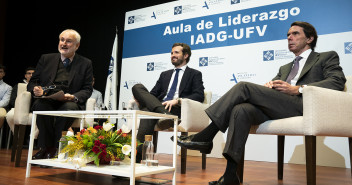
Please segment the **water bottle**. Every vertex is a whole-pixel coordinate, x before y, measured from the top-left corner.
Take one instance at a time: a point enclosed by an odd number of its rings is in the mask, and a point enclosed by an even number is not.
[[[152,140],[152,135],[145,135],[145,141],[143,145],[142,152],[142,159],[141,164],[144,164],[146,166],[158,166],[158,161],[159,160],[155,159],[154,148]]]
[[[66,152],[67,153],[62,153],[62,151],[65,147],[67,144],[67,142],[65,138],[67,132],[65,131],[63,131],[62,134],[62,136],[59,141],[58,155],[58,159],[61,160],[66,160],[68,157],[68,153]]]

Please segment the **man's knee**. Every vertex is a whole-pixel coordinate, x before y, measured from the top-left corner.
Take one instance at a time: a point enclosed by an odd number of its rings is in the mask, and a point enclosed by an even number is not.
[[[134,94],[139,91],[142,90],[147,90],[145,86],[142,84],[135,84],[132,88],[132,93]]]
[[[62,105],[58,110],[79,110],[79,108],[78,104],[77,104],[73,102],[66,102],[63,104]]]

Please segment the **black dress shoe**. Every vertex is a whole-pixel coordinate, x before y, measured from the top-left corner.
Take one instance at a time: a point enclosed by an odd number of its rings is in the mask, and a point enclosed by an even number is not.
[[[236,180],[233,182],[224,182],[224,178],[223,176],[221,177],[220,178],[218,181],[213,181],[209,182],[209,185],[240,185],[240,182],[238,177],[236,173]]]
[[[54,147],[50,147],[52,148],[48,148],[47,151],[47,152],[44,157],[46,159],[50,159],[55,157],[56,154],[57,156],[57,149]]]
[[[191,136],[179,136],[177,139],[177,144],[182,147],[193,150],[199,150],[201,153],[206,154],[210,154],[213,147],[213,142],[202,142],[192,141],[192,140],[194,137],[194,135],[189,135]],[[173,137],[171,137],[171,140],[173,140]]]
[[[40,159],[44,159],[45,157],[46,152],[46,148],[40,148],[40,149],[37,153],[32,156],[32,160]]]

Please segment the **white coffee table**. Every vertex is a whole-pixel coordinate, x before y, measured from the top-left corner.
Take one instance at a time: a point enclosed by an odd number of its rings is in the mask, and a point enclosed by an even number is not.
[[[172,183],[174,185],[176,184],[176,159],[177,143],[174,139],[173,146],[173,166],[166,166],[148,167],[135,163],[136,157],[136,139],[137,121],[140,119],[154,119],[167,118],[174,119],[174,138],[178,137],[177,136],[177,129],[178,117],[173,115],[169,115],[149,112],[137,110],[116,110],[112,111],[33,111],[31,134],[30,135],[30,143],[28,153],[27,168],[26,173],[26,177],[30,177],[31,164],[42,165],[76,170],[103,174],[121,176],[130,178],[130,185],[134,185],[136,177],[160,173],[169,172],[173,172],[173,176]],[[59,116],[77,118],[81,119],[81,129],[83,128],[84,118],[105,118],[130,119],[134,120],[132,126],[132,140],[131,161],[131,165],[117,165],[119,166],[103,165],[98,166],[88,164],[87,166],[77,169],[71,164],[63,162],[53,159],[48,159],[32,160],[33,147],[34,141],[34,128],[36,121],[37,115]]]

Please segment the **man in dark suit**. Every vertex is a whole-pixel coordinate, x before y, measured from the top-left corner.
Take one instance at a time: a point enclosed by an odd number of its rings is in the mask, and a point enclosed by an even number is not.
[[[176,115],[180,118],[181,112],[181,98],[186,98],[201,102],[204,102],[204,88],[202,78],[202,73],[199,71],[191,68],[187,66],[191,56],[191,49],[187,44],[181,43],[176,43],[172,46],[171,57],[171,61],[175,68],[161,73],[159,78],[152,90],[149,92],[145,86],[141,84],[137,84],[132,87],[132,93],[141,110],[149,111],[158,113],[171,114]],[[158,124],[159,128],[166,129],[173,125],[173,120],[168,119],[156,120],[155,119],[147,120],[143,119],[140,124],[137,136],[138,141],[144,142],[145,135],[153,135],[155,124]],[[137,162],[141,161],[142,144],[137,149]]]
[[[33,94],[34,100],[31,108],[32,111],[79,110],[85,109],[85,103],[92,93],[92,82],[93,74],[92,63],[89,59],[79,55],[76,52],[80,45],[80,37],[79,33],[71,29],[64,30],[60,35],[58,47],[59,53],[45,54],[41,56],[34,73],[26,89]],[[73,122],[73,118],[44,116],[37,116],[37,125],[39,130],[38,143],[40,149],[33,157],[33,159],[52,158],[56,153],[60,137],[63,130],[67,130]],[[59,92],[59,91],[63,91],[64,95],[60,100],[56,100],[42,97]]]
[[[287,34],[288,44],[289,50],[295,54],[296,59],[292,62],[280,67],[278,74],[273,80],[265,84],[264,86],[246,82],[240,82],[233,87],[216,102],[205,111],[213,122],[202,131],[197,134],[186,137],[178,137],[178,144],[189,149],[193,149],[203,151],[211,151],[213,145],[212,141],[218,131],[225,132],[228,127],[227,141],[222,155],[227,159],[227,165],[224,175],[217,181],[208,182],[211,185],[229,185],[240,184],[239,180],[236,173],[237,165],[241,158],[251,125],[255,125],[260,124],[268,120],[285,118],[296,116],[302,116],[303,112],[302,90],[306,85],[315,86],[338,90],[343,90],[346,79],[339,64],[339,57],[335,51],[320,53],[313,52],[317,41],[317,34],[315,29],[311,24],[304,22],[293,22]]]

